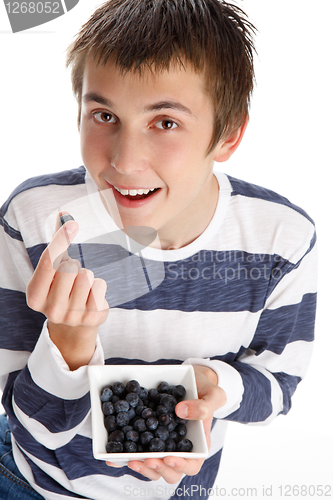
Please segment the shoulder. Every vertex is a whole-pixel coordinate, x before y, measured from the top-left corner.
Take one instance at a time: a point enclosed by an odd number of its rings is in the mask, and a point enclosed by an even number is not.
[[[0,224],[8,235],[15,239],[20,240],[24,239],[22,231],[26,233],[35,232],[39,222],[45,220],[48,215],[63,205],[63,203],[71,199],[75,199],[84,194],[86,190],[85,183],[86,169],[82,166],[74,169],[32,177],[19,184],[2,206],[0,210]]]
[[[304,210],[291,202],[285,197],[279,194],[274,191],[258,185],[252,183],[237,179],[231,176],[227,175],[232,189],[231,196],[235,196],[253,199],[258,200],[267,201],[267,207],[269,203],[285,207],[290,210],[290,213],[294,212],[299,214],[308,220],[312,224],[314,224],[313,220],[310,217]],[[273,206],[273,208],[279,208]]]
[[[237,179],[231,176],[227,175],[231,188],[229,219],[230,226],[236,227],[242,233],[242,237],[247,241],[248,246],[252,249],[258,248],[261,253],[275,253],[296,262],[312,249],[316,241],[316,234],[314,221],[304,210],[276,192],[261,186]]]
[[[81,167],[74,169],[32,177],[19,184],[6,201],[1,208],[3,217],[6,213],[10,204],[15,200],[23,195],[27,196],[31,195],[35,195],[35,190],[39,189],[42,194],[42,188],[48,188],[50,186],[74,186],[84,184],[86,172],[85,168],[82,165]],[[46,193],[47,189],[44,190]]]

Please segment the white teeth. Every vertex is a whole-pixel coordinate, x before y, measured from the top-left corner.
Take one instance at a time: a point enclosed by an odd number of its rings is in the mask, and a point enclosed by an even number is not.
[[[134,196],[138,195],[147,194],[151,191],[153,191],[157,188],[145,189],[130,189],[132,190],[121,189],[115,186],[114,187],[115,189],[123,195],[125,196],[127,195]]]
[[[124,190],[116,187],[114,188],[123,195],[128,195],[129,191],[128,190]]]

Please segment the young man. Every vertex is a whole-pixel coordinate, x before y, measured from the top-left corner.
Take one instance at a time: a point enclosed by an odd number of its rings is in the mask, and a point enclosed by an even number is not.
[[[73,84],[79,105],[79,121],[84,167],[28,181],[19,187],[2,208],[2,296],[7,307],[2,311],[1,344],[4,401],[13,435],[14,459],[25,479],[45,498],[124,498],[130,491],[156,498],[177,498],[190,487],[193,498],[206,498],[217,474],[227,419],[242,422],[267,422],[290,409],[290,399],[307,366],[312,348],[315,305],[315,230],[310,218],[286,199],[268,190],[213,172],[214,161],[225,162],[239,146],[247,125],[249,99],[253,84],[251,26],[239,9],[215,0],[137,2],[112,0],[100,8],[83,28],[69,52],[68,63],[72,66]],[[117,468],[92,459],[87,365],[109,363],[191,363],[195,367],[199,400],[179,403],[175,412],[182,418],[203,420],[210,451],[207,461],[170,457],[128,463],[128,467]],[[135,244],[140,246],[149,288],[136,288],[139,276],[124,255]],[[54,234],[54,226],[61,212],[70,212],[75,218]]]

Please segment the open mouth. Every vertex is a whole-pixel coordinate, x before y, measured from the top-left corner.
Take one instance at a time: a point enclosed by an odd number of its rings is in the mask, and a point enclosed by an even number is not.
[[[161,189],[159,188],[143,189],[132,189],[128,190],[124,189],[121,189],[115,186],[113,186],[115,190],[119,193],[125,198],[129,200],[133,200],[133,201],[145,199],[151,196],[159,190]]]

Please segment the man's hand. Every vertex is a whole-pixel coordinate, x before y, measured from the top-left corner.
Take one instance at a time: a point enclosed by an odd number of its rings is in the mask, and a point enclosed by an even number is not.
[[[42,313],[48,318],[48,328],[51,340],[55,343],[71,370],[76,369],[81,366],[88,364],[94,352],[98,326],[107,320],[109,307],[105,298],[106,284],[104,280],[94,278],[92,271],[82,268],[79,262],[70,258],[66,252],[78,231],[78,224],[74,221],[69,221],[55,233],[52,240],[43,253],[33,275],[28,284],[26,293],[28,306],[34,310]]]
[[[226,403],[226,397],[225,393],[221,388],[217,386],[217,376],[215,372],[209,368],[197,364],[194,368],[195,373],[199,399],[180,402],[176,407],[176,414],[181,418],[185,418],[191,420],[203,420],[203,424],[208,446],[210,448],[210,432],[214,412]],[[139,461],[129,461],[128,467],[152,480],[157,480],[162,476],[167,483],[173,484],[178,482],[184,474],[189,476],[197,474],[201,469],[204,459],[185,459],[173,456],[169,456],[163,459],[149,458],[143,462]],[[114,466],[113,462],[107,462],[108,465]]]

